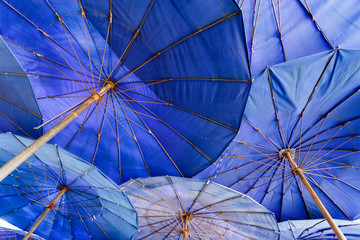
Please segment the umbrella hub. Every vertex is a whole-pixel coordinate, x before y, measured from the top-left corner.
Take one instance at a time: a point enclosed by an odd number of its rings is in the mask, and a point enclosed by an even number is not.
[[[91,94],[91,98],[94,98],[95,101],[100,101],[101,99],[101,95],[97,92],[92,92]]]
[[[180,214],[181,220],[186,220],[187,221],[192,220],[193,217],[192,214],[186,213],[182,213]]]
[[[295,149],[293,148],[288,148],[286,149],[281,149],[278,153],[279,158],[282,159],[287,159],[287,154],[289,153],[293,159],[295,155]]]

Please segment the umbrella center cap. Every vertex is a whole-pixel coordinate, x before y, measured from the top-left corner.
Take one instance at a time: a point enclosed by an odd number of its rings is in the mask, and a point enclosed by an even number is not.
[[[101,95],[97,92],[93,92],[92,91],[91,96],[95,101],[100,101],[101,99]]]
[[[115,79],[110,77],[111,78],[104,79],[102,80],[103,84],[103,86],[108,85],[110,85],[110,89],[115,89],[116,85],[116,81]]]
[[[184,213],[182,213],[180,214],[181,220],[192,220],[193,217],[192,214]]]
[[[295,155],[295,149],[291,148],[287,148],[289,149],[281,149],[278,153],[278,157],[281,159],[286,159],[286,154],[289,153],[293,159]]]

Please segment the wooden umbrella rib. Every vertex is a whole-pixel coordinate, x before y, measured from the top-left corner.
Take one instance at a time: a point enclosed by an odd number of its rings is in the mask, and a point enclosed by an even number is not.
[[[0,114],[1,115],[6,119],[17,128],[27,136],[30,138],[32,138],[29,134],[14,122],[8,117],[3,113],[1,111]]]
[[[115,65],[112,71],[109,75],[110,76],[112,76],[113,71],[117,68],[118,64],[119,66],[114,75],[115,76],[116,76],[120,68],[124,62],[126,57],[129,52],[129,51],[138,35],[139,35],[141,27],[142,27],[153,5],[154,1],[155,0],[152,0],[149,5],[139,25],[132,38],[128,44],[119,58],[118,62]]]
[[[303,6],[303,7],[309,15],[310,16],[312,20],[315,24],[317,28],[321,33],[323,37],[324,37],[326,41],[332,49],[335,49],[334,45],[332,44],[330,40],[320,26],[315,19],[306,0],[304,0],[305,4],[305,6],[301,0],[299,0],[301,6]]]
[[[281,25],[280,8],[280,0],[278,0],[278,12],[279,16],[277,17],[275,8],[273,0],[271,0],[273,11],[277,28],[278,28],[279,37],[283,53],[285,63],[287,60],[287,59],[284,45],[282,32],[281,29]]]
[[[44,120],[41,116],[33,112],[19,104],[7,98],[2,95],[0,95],[0,99],[1,98],[17,106],[33,115],[41,119],[42,120]]]

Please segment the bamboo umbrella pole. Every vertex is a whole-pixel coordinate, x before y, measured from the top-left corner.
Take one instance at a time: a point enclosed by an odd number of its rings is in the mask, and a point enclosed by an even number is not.
[[[187,236],[189,232],[188,227],[188,221],[192,219],[192,215],[190,214],[185,213],[181,215],[181,219],[184,220],[183,228],[181,232],[182,232],[183,236],[183,240],[186,240]]]
[[[320,210],[332,229],[339,240],[346,240],[346,238],[329,213],[315,192],[305,177],[304,172],[303,174],[303,169],[298,167],[298,166],[292,157],[290,152],[288,151],[287,151],[283,153],[283,155],[289,162],[289,163],[293,169],[293,172],[297,175],[298,175],[300,179],[303,183],[313,199]]]
[[[38,226],[52,209],[53,209],[56,203],[61,197],[64,193],[68,191],[68,188],[64,187],[63,187],[60,192],[48,206],[37,221],[35,223],[28,232],[23,239],[24,240],[30,239],[29,238],[36,229]]]
[[[40,137],[30,145],[21,152],[0,168],[0,182],[5,178],[25,161],[33,154],[42,146],[52,138],[71,122],[85,110],[95,102],[100,100],[103,95],[110,90],[114,88],[115,84],[110,81],[105,85],[97,92],[93,92],[89,98],[76,109],[57,124]]]

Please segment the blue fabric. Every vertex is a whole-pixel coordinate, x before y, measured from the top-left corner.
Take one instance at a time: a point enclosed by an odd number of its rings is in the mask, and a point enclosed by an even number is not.
[[[216,163],[196,176],[201,179],[212,179],[219,183],[245,193],[275,213],[279,221],[295,219],[322,218],[321,213],[299,178],[295,178],[288,161],[280,154],[285,151],[290,151],[297,165],[302,168],[308,181],[332,216],[339,219],[360,219],[359,209],[354,207],[360,202],[360,181],[358,177],[359,173],[360,97],[359,92],[360,80],[360,51],[339,49],[321,53],[280,64],[267,69],[255,77],[246,107],[242,124],[238,134]]]
[[[15,240],[20,239],[26,235],[28,233],[26,232],[21,230],[13,229],[2,227],[0,227],[0,238],[2,239],[11,240]],[[44,240],[44,239],[34,234],[33,233],[30,237],[30,239],[39,240]]]
[[[328,240],[338,239],[335,235],[333,231],[325,219],[319,219],[315,220],[300,220],[288,221],[279,223],[281,234],[283,239],[306,240],[317,240],[321,239]],[[360,238],[360,223],[350,221],[342,220],[335,220],[335,222],[338,226],[345,236],[347,240],[356,240]]]
[[[34,130],[34,127],[39,126],[42,122],[41,115],[28,77],[23,69],[9,49],[4,41],[0,36],[0,132],[10,132],[36,138],[41,135],[41,130]]]
[[[125,191],[138,213],[139,219],[139,232],[135,235],[135,239],[183,239],[182,230],[187,226],[188,233],[191,239],[268,239],[274,240],[280,237],[278,225],[273,213],[262,206],[246,195],[212,182],[192,179],[164,176],[158,177],[133,179],[119,186]],[[187,214],[191,216],[186,225],[181,215]]]
[[[116,92],[107,93],[98,104],[93,105],[56,136],[52,141],[96,166],[117,183],[136,177],[146,177],[166,174],[191,177],[214,162],[237,132],[250,87],[251,80],[241,13],[237,5],[229,0],[209,0],[205,5],[202,0],[182,1],[136,1],[124,0],[102,1],[73,0],[59,1],[52,0],[44,1],[31,0],[26,3],[11,0],[0,2],[0,32],[11,50],[18,58],[27,73],[38,74],[39,78],[29,75],[42,115],[46,121],[62,113],[88,97],[92,91],[99,90],[108,77],[117,82]],[[59,120],[55,120],[43,128],[45,133]],[[17,24],[10,28],[6,27],[13,22]],[[113,19],[109,25],[110,13]]]
[[[357,0],[349,0],[344,3],[339,4],[339,0],[311,0],[313,1],[299,0],[276,1],[270,0],[237,0],[238,5],[243,9],[245,31],[251,66],[251,72],[255,75],[264,70],[267,66],[271,66],[283,62],[337,48],[360,49],[360,7]]]
[[[137,214],[124,193],[108,178],[93,166],[55,145],[47,144],[42,147],[24,163],[1,182],[0,187],[0,217],[10,223],[26,231],[30,229],[36,221],[64,187],[69,188],[59,199],[37,228],[34,233],[46,239],[129,239],[137,232]],[[0,165],[5,164],[27,146],[33,142],[33,140],[10,134],[0,134]]]

